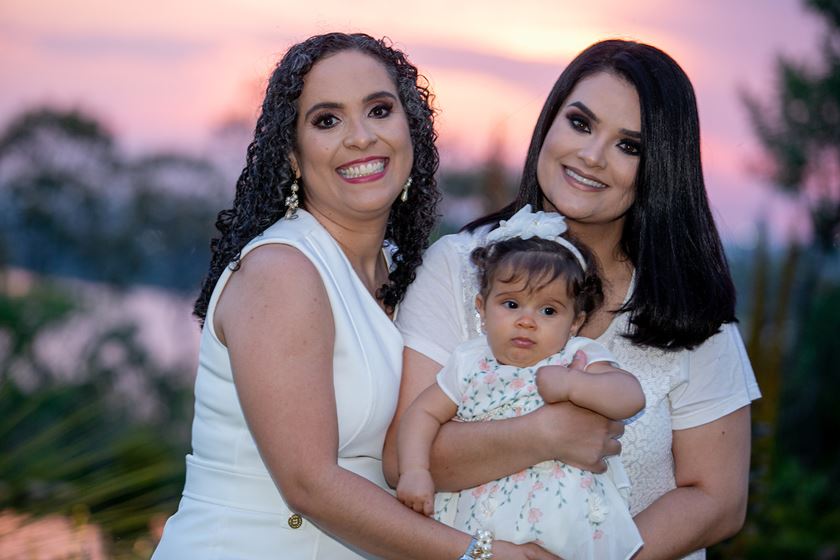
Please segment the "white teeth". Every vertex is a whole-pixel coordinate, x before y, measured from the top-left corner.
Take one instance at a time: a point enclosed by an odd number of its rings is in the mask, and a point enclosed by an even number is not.
[[[349,167],[341,168],[337,170],[342,177],[350,179],[362,177],[382,172],[385,167],[385,160],[380,159]]]
[[[588,186],[596,188],[606,188],[606,184],[590,179],[584,177],[576,173],[569,168],[565,168],[565,173],[572,178],[577,181]]]

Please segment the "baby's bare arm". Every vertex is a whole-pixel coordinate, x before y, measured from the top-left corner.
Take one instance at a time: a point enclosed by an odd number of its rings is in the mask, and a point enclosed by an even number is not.
[[[424,390],[405,412],[400,422],[397,447],[400,478],[397,487],[397,498],[416,511],[430,516],[433,512],[434,483],[429,470],[429,460],[432,443],[442,424],[451,419],[457,413],[457,407],[436,383]]]
[[[586,408],[612,419],[618,420],[631,417],[643,409],[645,405],[645,398],[640,383],[633,375],[611,366],[605,362],[598,362],[588,365],[586,371],[558,366],[545,366],[539,369],[537,377],[537,385],[540,394],[547,403],[569,401],[578,406]]]

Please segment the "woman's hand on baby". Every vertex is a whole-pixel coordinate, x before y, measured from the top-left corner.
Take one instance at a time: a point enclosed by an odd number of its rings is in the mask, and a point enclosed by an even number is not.
[[[596,473],[605,472],[607,467],[604,458],[622,453],[619,439],[624,432],[624,424],[568,402],[564,399],[546,400],[547,404],[532,413],[538,423],[535,443],[551,453],[549,458],[560,460],[572,466]],[[562,393],[564,384],[563,377],[569,377],[567,369],[583,370],[586,362],[586,355],[580,350],[566,369],[560,366],[547,366],[539,370],[537,380],[538,389],[540,393],[556,390]]]
[[[430,516],[434,513],[434,495],[435,489],[433,479],[428,469],[418,469],[405,470],[400,476],[396,491],[397,498],[404,504],[419,513]]]
[[[557,556],[552,554],[534,543],[529,543],[518,545],[505,541],[494,540],[493,545],[493,557],[500,560],[562,560]]]
[[[618,440],[624,432],[624,423],[610,419],[584,408],[579,407],[568,401],[554,404],[548,404],[531,413],[536,424],[534,444],[540,446],[543,455],[548,454],[546,459],[556,459],[585,470],[602,474],[606,469],[605,457],[621,454],[621,445]]]

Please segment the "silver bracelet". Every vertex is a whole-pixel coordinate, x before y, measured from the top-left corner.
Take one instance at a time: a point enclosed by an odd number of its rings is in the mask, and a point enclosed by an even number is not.
[[[490,531],[484,530],[478,530],[473,537],[465,553],[458,560],[473,560],[477,559],[484,560],[489,560],[493,558],[492,547],[493,535]]]

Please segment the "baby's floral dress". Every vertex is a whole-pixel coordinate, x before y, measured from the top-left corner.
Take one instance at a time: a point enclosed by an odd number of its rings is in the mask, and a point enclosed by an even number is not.
[[[546,461],[504,478],[456,493],[440,493],[436,495],[435,518],[472,535],[479,528],[492,531],[496,539],[518,543],[534,542],[566,560],[630,558],[644,544],[626,505],[630,490],[629,480],[618,457],[607,459],[608,469],[605,474],[596,474],[573,467],[559,461]],[[457,421],[489,421],[514,417],[532,412],[544,404],[536,388],[536,371],[544,365],[568,365],[578,350],[586,352],[587,364],[604,361],[616,364],[609,351],[596,341],[582,337],[572,337],[561,352],[527,368],[499,364],[493,356],[484,336],[460,344],[437,377],[438,386],[458,405]]]

